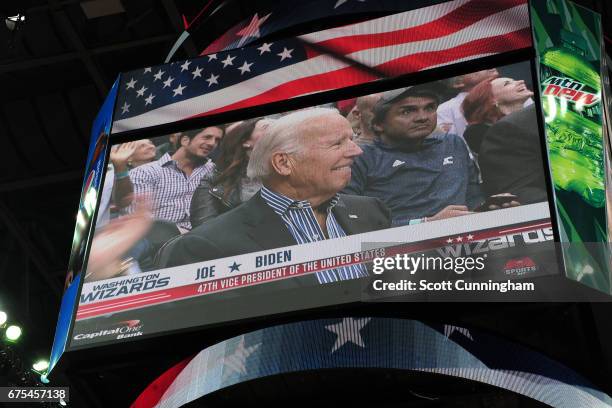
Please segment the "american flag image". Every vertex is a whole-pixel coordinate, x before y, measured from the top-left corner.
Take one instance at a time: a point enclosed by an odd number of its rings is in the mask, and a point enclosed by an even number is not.
[[[268,42],[191,59],[129,72],[122,75],[114,116],[112,133],[116,133],[293,98],[309,94],[337,89],[483,57],[529,47],[532,43],[527,0],[457,0],[449,2],[279,41]]]

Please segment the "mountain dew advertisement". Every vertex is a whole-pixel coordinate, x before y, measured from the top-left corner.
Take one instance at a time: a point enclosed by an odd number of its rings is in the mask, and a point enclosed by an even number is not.
[[[600,72],[601,66],[601,23],[599,14],[564,0],[532,1],[532,21],[539,66],[539,74],[547,142],[566,272],[568,277],[603,292],[610,293],[608,239],[606,213],[606,176],[605,143],[602,128],[603,121]]]

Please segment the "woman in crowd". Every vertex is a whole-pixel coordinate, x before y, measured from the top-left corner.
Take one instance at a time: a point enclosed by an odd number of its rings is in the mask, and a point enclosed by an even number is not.
[[[261,188],[261,184],[248,178],[246,172],[249,156],[255,144],[263,134],[272,121],[271,119],[251,119],[240,123],[235,126],[229,127],[221,143],[219,155],[216,161],[216,172],[209,178],[204,178],[194,193],[191,203],[190,212],[191,224],[193,228],[205,222],[251,198]]]
[[[144,164],[148,163],[152,161],[156,158],[156,147],[151,140],[147,139],[143,139],[141,140],[135,141],[135,147],[134,151],[129,158],[127,163],[129,168],[132,169]]]
[[[150,162],[154,160],[156,155],[156,146],[148,139],[129,142],[118,145],[112,147],[110,154],[110,161],[107,175],[103,191],[103,196],[112,197],[112,203],[115,211],[119,211],[131,204],[133,191],[131,182],[129,178],[129,171],[137,167]]]
[[[462,107],[468,126],[464,134],[464,138],[474,153],[478,154],[484,136],[487,130],[496,122],[508,114],[521,110],[531,98],[533,96],[533,92],[527,88],[523,80],[516,80],[509,78],[498,78],[490,80],[485,80],[473,88],[464,99]]]

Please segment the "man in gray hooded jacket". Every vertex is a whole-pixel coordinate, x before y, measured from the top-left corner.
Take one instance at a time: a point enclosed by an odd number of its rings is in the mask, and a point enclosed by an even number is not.
[[[484,201],[479,182],[479,171],[470,151],[462,138],[453,134],[447,134],[437,129],[437,115],[438,97],[435,88],[430,85],[419,85],[385,92],[375,106],[372,126],[378,137],[374,144],[362,147],[364,153],[355,159],[352,168],[352,178],[344,193],[362,195],[379,198],[391,210],[393,225],[413,224],[469,214]]]

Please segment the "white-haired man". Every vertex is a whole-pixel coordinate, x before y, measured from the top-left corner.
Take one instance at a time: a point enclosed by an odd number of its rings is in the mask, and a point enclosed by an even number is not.
[[[196,228],[178,240],[171,250],[168,265],[173,266],[275,248],[324,240],[386,228],[390,226],[389,212],[379,200],[373,198],[338,194],[350,181],[352,160],[363,152],[352,140],[352,130],[349,122],[333,109],[313,108],[292,113],[277,120],[257,143],[251,155],[247,171],[248,176],[261,180],[263,187],[254,197],[238,207]],[[365,268],[357,265],[316,273],[319,284],[367,276]]]

